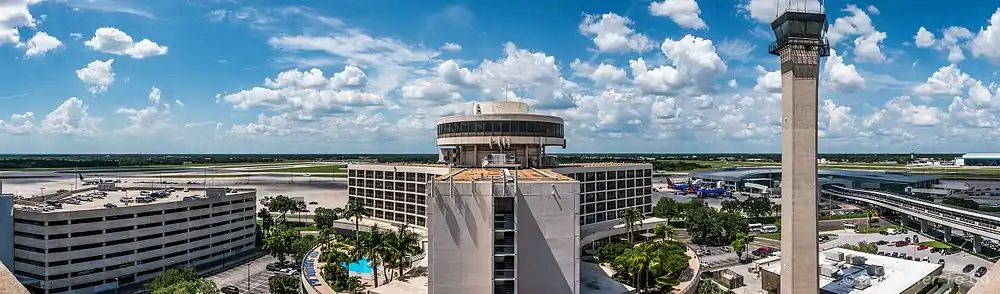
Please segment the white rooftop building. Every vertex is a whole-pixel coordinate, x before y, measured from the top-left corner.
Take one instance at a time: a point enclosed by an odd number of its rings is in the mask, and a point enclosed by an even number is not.
[[[819,285],[823,294],[922,294],[930,290],[935,284],[935,278],[941,274],[943,266],[940,264],[896,258],[838,248],[831,248],[820,253],[819,259],[820,269]],[[761,268],[762,289],[767,293],[780,293],[780,283],[781,267],[780,262],[773,262]]]

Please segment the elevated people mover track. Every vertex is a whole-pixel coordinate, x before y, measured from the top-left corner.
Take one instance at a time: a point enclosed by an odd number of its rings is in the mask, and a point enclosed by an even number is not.
[[[930,202],[885,192],[860,189],[849,188],[838,185],[823,185],[822,194],[844,198],[871,204],[915,217],[920,219],[996,240],[1000,240],[1000,216],[973,211],[963,208]]]

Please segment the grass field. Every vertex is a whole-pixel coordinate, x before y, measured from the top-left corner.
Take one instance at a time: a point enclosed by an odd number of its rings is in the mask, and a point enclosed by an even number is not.
[[[342,165],[325,165],[323,166],[293,167],[289,168],[283,168],[265,169],[253,170],[256,172],[267,172],[290,173],[339,173],[346,172],[346,166]]]
[[[206,174],[208,175],[202,174],[180,174],[178,175],[169,175],[157,176],[154,178],[174,179],[205,178],[232,178],[247,177],[252,175],[246,174]]]
[[[761,234],[757,234],[755,238],[764,238],[774,240],[781,240],[781,234],[780,232],[778,233],[771,233]]]
[[[917,243],[920,245],[929,246],[927,247],[936,248],[949,249],[953,247],[945,243],[938,241],[926,241],[924,242]]]

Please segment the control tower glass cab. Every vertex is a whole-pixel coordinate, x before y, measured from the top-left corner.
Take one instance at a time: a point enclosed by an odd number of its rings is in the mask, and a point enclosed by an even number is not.
[[[830,52],[830,47],[826,37],[826,33],[828,28],[827,19],[825,13],[819,12],[795,11],[790,10],[783,13],[770,23],[775,36],[775,41],[769,47],[769,53],[773,55],[781,55],[781,50],[789,46],[802,48],[792,48],[818,51],[820,57],[828,57]]]
[[[524,168],[553,166],[557,164],[553,159],[546,156],[546,146],[566,146],[564,135],[564,120],[560,117],[536,114],[531,114],[528,105],[522,102],[504,101],[502,102],[479,102],[474,104],[471,115],[452,116],[439,119],[437,123],[437,137],[436,142],[439,147],[439,162],[461,167],[495,167]]]

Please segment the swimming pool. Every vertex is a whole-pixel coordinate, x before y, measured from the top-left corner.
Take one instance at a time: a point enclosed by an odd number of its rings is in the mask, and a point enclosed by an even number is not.
[[[364,258],[346,265],[349,271],[350,272],[354,273],[367,274],[371,274],[373,270],[370,266],[368,260]],[[342,266],[346,264],[341,263]]]

